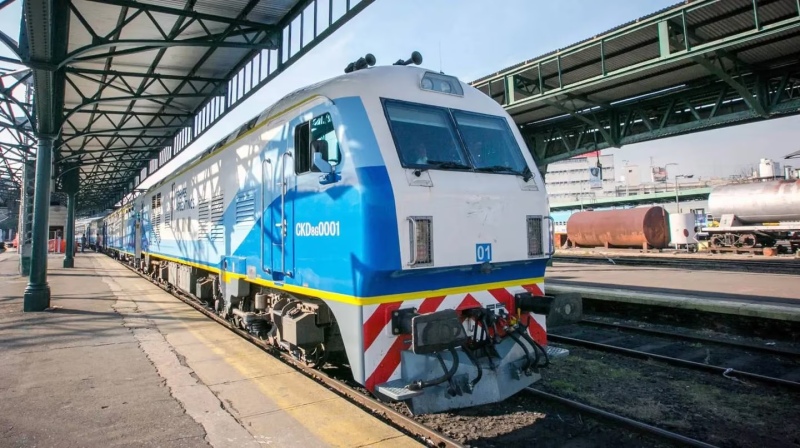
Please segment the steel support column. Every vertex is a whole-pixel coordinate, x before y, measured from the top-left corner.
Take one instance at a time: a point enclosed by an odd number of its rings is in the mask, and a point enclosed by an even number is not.
[[[27,154],[24,157],[23,172],[23,184],[21,190],[19,218],[17,234],[18,240],[19,268],[19,272],[21,276],[30,276],[31,251],[31,243],[33,208],[34,189],[35,181],[35,169],[34,165],[35,161],[31,155]]]
[[[68,193],[67,214],[66,231],[65,229],[66,246],[65,257],[63,261],[63,268],[74,268],[74,257],[75,249],[74,245],[75,239],[75,219],[76,197],[77,191],[73,191]]]
[[[50,306],[50,290],[47,280],[48,236],[49,224],[50,185],[52,166],[53,137],[48,135],[39,135],[38,140],[38,147],[36,163],[36,176],[35,185],[32,242],[32,252],[29,282],[24,292],[23,312],[42,311]]]
[[[63,261],[63,268],[74,268],[75,240],[75,216],[77,197],[80,182],[79,169],[79,165],[70,164],[62,165],[61,180],[62,190],[66,193],[68,198],[67,209],[66,236],[66,246],[65,257]]]

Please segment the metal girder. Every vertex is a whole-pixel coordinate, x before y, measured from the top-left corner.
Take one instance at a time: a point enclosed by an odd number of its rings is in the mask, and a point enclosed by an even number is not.
[[[739,82],[725,70],[722,57],[718,55],[713,59],[703,55],[692,59],[692,60],[701,65],[708,71],[722,80],[736,91],[752,110],[758,114],[762,119],[770,117],[766,110],[756,98],[754,93],[750,92],[745,85]]]
[[[29,70],[19,70],[3,71],[0,75],[0,204],[7,209],[7,218],[3,224],[4,228],[15,228],[18,221],[19,205],[21,198],[25,162],[34,156],[33,124],[31,114],[31,103],[30,99],[32,76]]]
[[[197,138],[218,121],[231,109],[248,98],[256,91],[264,86],[310,50],[361,11],[371,4],[375,0],[363,0],[356,5],[351,5],[347,2],[345,13],[338,19],[334,20],[331,9],[328,13],[327,27],[321,32],[317,33],[317,23],[323,21],[318,18],[318,0],[302,0],[277,24],[288,36],[285,50],[282,46],[277,52],[252,52],[245,61],[232,70],[223,97],[210,97],[201,105],[194,121],[183,130],[192,137],[182,139],[180,133],[174,138],[171,145],[164,144],[175,154],[187,146],[193,139]],[[303,42],[304,11],[313,5],[313,15],[314,31],[312,39],[308,42]],[[298,20],[301,34],[300,48],[292,53],[292,23]],[[189,73],[193,76],[198,68],[205,60],[205,55]],[[225,108],[221,113],[216,111],[220,106],[215,102],[222,102]],[[158,167],[168,162],[168,160],[158,161]]]
[[[632,63],[614,70],[606,70],[604,61],[606,57],[602,48],[604,41],[617,38],[616,34],[628,34],[654,26],[685,9],[696,9],[706,4],[715,3],[717,0],[700,0],[655,16],[607,36],[600,36],[588,42],[560,51],[556,55],[546,56],[540,60],[528,61],[513,68],[489,77],[483,78],[472,83],[475,88],[486,87],[495,80],[510,79],[534,67],[555,64],[556,68],[553,73],[541,77],[542,81],[559,80],[558,88],[547,90],[540,86],[539,94],[523,99],[517,100],[506,98],[502,104],[511,113],[524,106],[568,93],[577,92],[587,88],[640,73],[650,69],[693,58],[699,55],[742,44],[787,31],[800,28],[800,12],[772,24],[747,29],[735,34],[711,41],[679,51],[671,52]],[[574,69],[584,68],[588,65],[597,64],[601,66],[601,74],[572,82],[563,81],[569,71],[562,67],[561,60],[569,56],[584,52],[590,49],[598,55]],[[659,42],[656,33],[652,39],[640,45]],[[498,92],[492,97],[502,96],[505,92]],[[513,85],[513,80],[505,82]]]
[[[544,165],[599,149],[620,146],[634,142],[800,112],[797,102],[796,69],[800,58],[800,2],[795,0],[697,0],[663,10],[577,44],[514,66],[471,83],[503,105],[518,125],[539,164]]]
[[[755,98],[755,94],[749,91],[747,87],[737,81],[731,73],[741,74],[740,68],[751,69],[748,65],[732,54],[721,48],[713,52],[696,56],[690,59],[694,62],[702,66],[709,72],[725,82],[740,94],[743,101],[747,102],[751,109],[763,118],[769,118],[766,110]],[[660,29],[660,33],[668,33],[669,52],[683,50],[708,42],[697,34],[695,27],[686,25],[685,20],[680,22],[674,18],[666,22],[667,30]],[[730,67],[725,66],[726,59],[729,63]]]
[[[47,119],[33,127],[34,132],[54,135],[57,186],[69,163],[86,163],[88,169],[80,171],[80,183],[88,187],[78,192],[78,209],[92,197],[122,198],[130,187],[168,161],[235,107],[375,0],[363,0],[355,6],[346,1],[345,12],[334,17],[331,2],[320,0],[299,0],[292,8],[281,11],[275,20],[265,18],[258,4],[270,0],[250,0],[235,6],[230,16],[195,11],[197,0],[181,0],[177,2],[142,2],[130,0],[66,0],[54,3],[41,0],[24,0],[25,25],[21,33],[18,53],[23,63],[32,68],[38,91],[55,93],[36,100],[36,116]],[[110,185],[105,171],[113,171],[115,178]],[[313,32],[303,31],[313,21]],[[280,10],[276,4],[269,11]]]
[[[711,77],[681,89],[617,105],[612,108],[593,112],[597,125],[575,120],[569,116],[547,122],[522,127],[521,131],[538,162],[546,164],[612,146],[603,135],[616,130],[620,145],[628,144],[753,121],[762,118],[761,112],[753,108],[749,102],[744,100],[738,90],[723,81]],[[769,116],[783,116],[800,112],[800,63],[782,70],[743,77],[736,80],[750,91],[758,92],[756,99]]]
[[[204,20],[239,26],[247,26],[255,28],[262,27],[266,29],[278,29],[277,27],[273,27],[257,22],[248,21],[240,18],[232,19],[221,16],[207,14],[185,9],[181,9],[152,4],[147,4],[131,0],[90,0],[88,1],[135,9],[141,11],[153,12],[172,15],[182,18],[186,18],[200,21]],[[247,10],[253,10],[250,6]],[[252,2],[257,4],[259,2]]]
[[[168,161],[225,115],[375,0],[362,0],[356,6],[347,0],[344,14],[340,9],[334,19],[333,3],[323,0],[300,0],[281,12],[279,5],[271,5],[267,13],[257,5],[270,0],[247,0],[217,13],[199,12],[195,0],[184,0],[146,3],[132,0],[23,0],[24,22],[17,53],[24,64],[32,68],[36,91],[51,93],[37,98],[34,133],[54,136],[57,186],[69,163],[83,163],[88,166],[80,171],[81,184],[94,187],[78,193],[78,215],[89,197],[122,198],[125,192]],[[14,43],[1,34],[0,42]],[[108,171],[115,173],[113,179],[104,175]],[[313,22],[313,33],[308,27]]]

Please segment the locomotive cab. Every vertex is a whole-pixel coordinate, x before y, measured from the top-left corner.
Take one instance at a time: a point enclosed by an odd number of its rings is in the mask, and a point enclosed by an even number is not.
[[[554,251],[553,224],[542,178],[513,121],[495,101],[453,77],[420,68],[373,68],[398,77],[389,90],[363,100],[370,115],[391,185],[399,240],[400,266],[386,280],[412,285],[410,291],[420,291],[417,296],[390,306],[365,307],[365,322],[382,319],[386,326],[376,331],[365,324],[366,386],[385,398],[406,402],[413,413],[430,413],[503,400],[539,379],[539,369],[549,363],[550,358],[566,355],[566,350],[547,346],[546,321],[551,309],[563,310],[565,304],[544,296],[543,278],[546,265]],[[411,72],[414,76],[397,76],[399,70]],[[571,304],[576,311],[581,306],[573,297]]]

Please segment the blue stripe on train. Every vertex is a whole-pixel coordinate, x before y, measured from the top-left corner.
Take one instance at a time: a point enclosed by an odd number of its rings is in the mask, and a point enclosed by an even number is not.
[[[479,264],[454,268],[432,268],[403,271],[401,267],[400,250],[394,195],[386,168],[377,148],[378,144],[360,98],[343,98],[335,100],[335,106],[324,105],[314,108],[314,115],[329,110],[345,129],[346,140],[343,144],[350,157],[343,160],[343,177],[341,182],[323,187],[319,185],[319,172],[297,176],[297,186],[287,191],[288,223],[286,271],[292,271],[292,277],[279,277],[288,284],[357,297],[368,297],[482,284],[543,276],[547,260],[536,260],[497,265],[491,273],[481,273]],[[222,254],[227,253],[234,232],[248,232],[231,256],[246,259],[247,266],[254,266],[263,278],[273,278],[263,268],[280,269],[280,236],[274,225],[280,221],[280,196],[276,196],[252,225],[245,228],[235,225],[236,200],[232,201],[224,213],[225,235],[222,241],[152,241],[152,230],[146,222],[150,243],[146,250],[155,255],[162,254],[166,256],[219,269]],[[307,226],[336,222],[339,235],[319,235],[299,236],[297,225]],[[245,189],[257,189],[259,195],[264,193],[260,185],[247,185]],[[290,129],[300,122],[299,117],[289,123]],[[262,231],[264,248],[262,255]]]

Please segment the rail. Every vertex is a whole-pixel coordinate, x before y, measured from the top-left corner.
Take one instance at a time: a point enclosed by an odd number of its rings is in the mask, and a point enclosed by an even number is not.
[[[716,446],[660,428],[607,411],[582,403],[545,392],[530,387],[525,389],[526,392],[537,397],[556,402],[618,425],[627,427],[637,431],[657,436],[670,441],[680,443],[688,446],[706,448],[712,448]]]
[[[674,365],[712,373],[719,373],[726,377],[741,377],[765,383],[786,387],[792,389],[800,389],[800,383],[785,379],[736,369],[729,367],[698,362],[671,356],[663,355],[647,351],[633,349],[611,344],[596,342],[583,338],[565,336],[561,335],[549,334],[548,338],[550,341],[580,346],[588,348],[645,360],[652,359]]]

